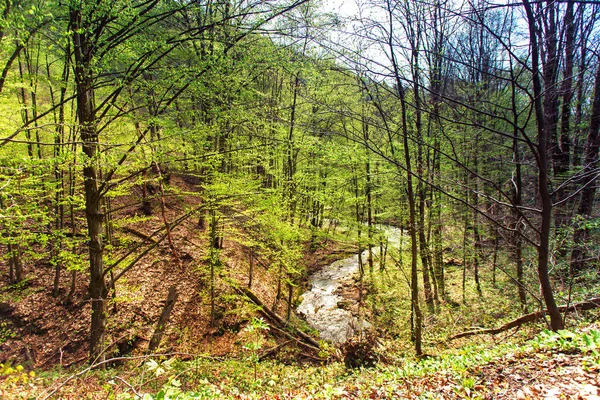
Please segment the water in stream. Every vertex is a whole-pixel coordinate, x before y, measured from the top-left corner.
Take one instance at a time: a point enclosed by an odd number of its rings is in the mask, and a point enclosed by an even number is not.
[[[302,295],[302,301],[297,310],[306,320],[310,326],[318,331],[322,339],[338,345],[343,343],[361,330],[371,326],[368,322],[355,316],[350,310],[357,301],[352,299],[342,297],[339,292],[343,286],[352,285],[352,281],[359,270],[359,262],[358,255],[337,261],[308,276],[311,289]],[[389,244],[395,245],[400,237],[400,229],[386,226],[380,228],[388,238]],[[368,251],[363,251],[362,256],[363,263],[367,263]],[[374,254],[379,248],[374,248]]]

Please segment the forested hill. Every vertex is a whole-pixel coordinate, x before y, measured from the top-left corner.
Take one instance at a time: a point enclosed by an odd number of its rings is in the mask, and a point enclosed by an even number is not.
[[[0,7],[0,394],[11,397],[128,396],[122,398],[319,397],[379,398],[430,395],[442,397],[597,396],[599,279],[600,235],[596,194],[600,143],[600,4],[585,1],[498,3],[482,0],[463,3],[377,0],[329,4],[311,0],[179,1],[147,0],[81,1],[5,0]],[[548,371],[541,384],[514,364]],[[555,370],[561,365],[580,378],[568,383]],[[372,376],[355,371],[359,367],[374,367]],[[499,377],[505,368],[513,379]]]

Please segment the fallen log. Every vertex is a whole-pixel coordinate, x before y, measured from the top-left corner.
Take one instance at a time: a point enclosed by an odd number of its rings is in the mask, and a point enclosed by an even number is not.
[[[493,328],[472,330],[463,332],[450,337],[446,340],[448,341],[471,336],[485,334],[497,334],[519,326],[525,323],[537,320],[545,316],[548,310],[543,310],[523,315],[499,327]],[[600,298],[593,298],[588,300],[570,305],[570,306],[563,305],[558,307],[561,313],[577,311],[584,311],[594,309],[600,307]]]
[[[291,334],[288,332],[284,330],[279,328],[273,324],[269,324],[270,328],[276,331],[284,336],[289,339],[294,341],[299,345],[307,349],[314,351],[318,353],[320,350],[319,348],[305,342],[295,337]]]
[[[292,340],[288,340],[284,342],[264,351],[259,357],[259,361],[261,361],[267,357],[271,356],[272,355],[278,351],[283,347],[292,342]]]
[[[148,235],[142,232],[130,227],[124,227],[123,230],[128,233],[130,233],[139,238],[143,239],[144,241],[148,241],[155,244],[158,242],[155,239]]]
[[[274,322],[281,327],[289,327],[293,329],[293,333],[302,339],[303,342],[312,346],[318,349],[319,348],[319,344],[315,339],[303,332],[296,328],[292,326],[283,318],[271,310],[250,290],[247,288],[243,287],[238,289],[242,293],[247,297],[255,304],[260,307],[260,311],[265,317]]]
[[[316,356],[306,353],[300,353],[300,356],[310,359],[314,360],[312,361],[322,362],[320,363],[327,362],[327,361],[328,360],[321,357]]]

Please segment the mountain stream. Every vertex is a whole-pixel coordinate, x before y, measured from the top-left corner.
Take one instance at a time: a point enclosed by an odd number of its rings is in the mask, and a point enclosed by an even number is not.
[[[357,291],[354,280],[359,271],[359,261],[358,254],[348,258],[336,261],[309,276],[310,290],[302,294],[302,301],[296,311],[304,317],[308,324],[319,332],[321,339],[328,341],[336,345],[342,344],[350,338],[364,329],[370,327],[369,322],[357,316],[352,310],[357,309],[358,297],[349,295],[343,289],[349,287]],[[401,233],[400,229],[389,226],[376,226],[388,239],[388,246],[398,245]],[[367,263],[368,249],[361,254],[364,268]],[[380,247],[376,246],[372,249],[376,262]]]

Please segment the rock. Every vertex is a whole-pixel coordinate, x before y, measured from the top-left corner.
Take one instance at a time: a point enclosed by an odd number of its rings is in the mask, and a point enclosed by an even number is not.
[[[341,309],[346,310],[349,308],[351,302],[344,300],[337,302],[337,307]]]

